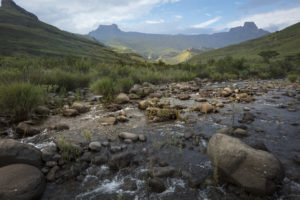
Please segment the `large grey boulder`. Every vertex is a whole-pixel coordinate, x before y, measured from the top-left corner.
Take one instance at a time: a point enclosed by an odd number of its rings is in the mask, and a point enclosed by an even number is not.
[[[21,143],[11,139],[1,139],[0,142],[0,167],[3,167],[7,165],[19,163],[27,164],[32,165],[37,167],[41,167],[42,163],[42,154],[38,149],[31,145]]]
[[[45,180],[44,176],[40,171],[40,170],[33,166],[24,164],[16,164],[12,165],[9,165],[5,167],[0,168],[0,199],[7,200],[32,200],[39,199],[43,193],[45,188]]]
[[[284,171],[280,162],[275,156],[268,152],[260,150],[257,150],[247,145],[237,138],[222,134],[216,134],[210,139],[207,150],[209,158],[215,168],[215,176],[222,180],[235,184],[243,188],[247,191],[257,194],[268,195],[274,193],[277,185],[284,179]]]

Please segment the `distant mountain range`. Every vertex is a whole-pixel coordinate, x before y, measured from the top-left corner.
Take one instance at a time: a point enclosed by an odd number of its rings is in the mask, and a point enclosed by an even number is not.
[[[269,34],[269,32],[258,28],[254,22],[247,22],[242,26],[233,28],[228,32],[224,32],[212,34],[190,35],[172,35],[152,34],[148,34],[136,32],[125,32],[119,29],[116,24],[110,25],[100,25],[96,30],[89,33],[90,36],[107,45],[115,48],[139,54],[148,59],[156,60],[161,59],[166,60],[170,58],[178,56],[183,51],[189,48],[197,49],[204,48],[212,49],[219,48],[249,40]]]
[[[279,56],[275,57],[278,59],[282,59],[293,56],[300,55],[300,22],[295,24],[280,31],[275,32],[253,40],[243,42],[239,44],[233,45],[203,53],[203,54],[192,57],[189,62],[194,64],[206,62],[210,59],[218,59],[227,56],[231,56],[237,58],[246,58],[252,62],[261,61],[261,57],[258,54],[262,51],[275,51],[279,53]]]
[[[2,0],[0,11],[0,56],[25,56],[29,57],[48,56],[62,57],[68,55],[90,58],[102,62],[115,62],[118,60],[123,60],[130,61],[130,55],[117,53],[110,48],[89,37],[62,31],[55,27],[39,21],[37,16],[27,11],[19,6],[12,0]]]

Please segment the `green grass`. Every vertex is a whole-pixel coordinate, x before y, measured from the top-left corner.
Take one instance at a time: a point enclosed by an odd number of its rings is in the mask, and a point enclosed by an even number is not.
[[[260,38],[244,42],[236,45],[232,45],[227,47],[214,50],[195,56],[188,61],[193,64],[201,63],[205,63],[212,59],[217,59],[222,58],[227,56],[231,56],[235,58],[245,58],[252,63],[254,62],[258,63],[262,62],[262,58],[258,54],[263,51],[275,51],[279,53],[278,59],[282,59],[288,56],[296,55],[296,54],[300,53],[300,23],[298,23],[285,29],[262,37]]]
[[[45,88],[41,87],[42,86],[35,85],[28,83],[17,82],[7,85],[0,85],[0,106],[1,112],[9,116],[12,120],[17,121],[24,120],[28,118],[31,111],[36,107],[43,104],[46,98]]]
[[[102,62],[114,62],[118,60],[125,60],[129,62],[131,59],[127,55],[116,53],[111,49],[90,38],[62,31],[55,27],[39,21],[37,21],[13,9],[5,8],[0,8],[0,55],[11,56],[35,57],[46,56],[50,56],[63,57],[69,55],[74,55],[74,56],[90,58]]]

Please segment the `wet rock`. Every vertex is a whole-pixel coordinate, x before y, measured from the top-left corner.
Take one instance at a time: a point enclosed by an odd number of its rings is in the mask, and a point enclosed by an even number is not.
[[[122,93],[121,93],[116,97],[115,102],[118,104],[125,104],[129,102],[130,100],[128,96],[126,95],[128,94]]]
[[[193,134],[189,132],[185,132],[184,134],[184,138],[187,140],[191,138],[193,135]]]
[[[116,153],[122,151],[122,147],[120,146],[112,146],[111,145],[110,150],[112,153]]]
[[[41,149],[42,155],[42,159],[44,162],[51,161],[53,157],[56,153],[57,149],[56,145],[54,143]]]
[[[126,132],[121,132],[120,134],[119,132],[119,137],[123,139],[129,139],[133,141],[137,141],[139,137],[137,134],[130,133]]]
[[[77,110],[73,109],[65,109],[63,112],[63,116],[68,117],[74,117],[80,114],[79,113]]]
[[[20,136],[24,137],[25,136],[33,136],[38,134],[41,133],[42,129],[34,126],[30,124],[29,124],[26,122],[20,122],[17,127],[16,129],[16,133]]]
[[[68,130],[71,128],[66,124],[59,124],[49,127],[50,130],[54,130],[59,131]]]
[[[212,113],[213,111],[213,106],[212,105],[208,103],[205,103],[201,105],[200,112],[204,114]]]
[[[55,161],[47,161],[45,165],[47,167],[51,168],[57,165],[57,162]]]
[[[154,177],[169,177],[173,176],[173,175],[176,171],[176,169],[175,168],[171,166],[166,166],[168,167],[154,167],[152,171],[153,178]]]
[[[141,97],[136,94],[131,93],[131,94],[128,95],[128,96],[131,100],[135,100],[140,99],[140,98]]]
[[[83,154],[80,158],[81,161],[84,161],[90,163],[92,160],[92,156],[93,156],[91,152],[87,152],[83,153]]]
[[[178,99],[183,100],[189,100],[191,98],[190,95],[186,94],[182,94],[178,96]]]
[[[125,178],[124,181],[124,183],[122,187],[122,190],[127,191],[136,191],[137,189],[137,185],[135,180],[129,178]]]
[[[98,165],[102,165],[107,163],[108,162],[108,158],[107,154],[101,154],[103,155],[98,155],[94,157],[94,163]]]
[[[252,142],[248,145],[255,149],[264,151],[269,152],[270,152],[269,149],[268,149],[263,141],[256,141]]]
[[[42,154],[38,149],[31,145],[20,143],[14,140],[10,139],[1,139],[0,142],[0,167],[3,167],[7,165],[19,163],[27,164],[32,165],[37,167],[41,167],[42,163]]]
[[[159,163],[160,168],[161,167],[165,167],[169,166],[169,163],[165,162],[166,161],[162,161],[160,162]]]
[[[151,102],[147,100],[142,100],[144,101],[139,102],[138,108],[142,110],[146,110],[148,107],[152,105],[152,103]]]
[[[300,154],[296,154],[293,158],[293,161],[299,165],[300,165]]]
[[[130,165],[131,162],[134,157],[134,154],[131,152],[123,152],[112,156],[108,163],[109,167],[113,170],[118,170],[122,168],[124,168]]]
[[[101,150],[101,143],[97,142],[92,142],[89,144],[89,148],[91,151],[98,152]]]
[[[99,120],[101,124],[101,125],[106,126],[111,125],[115,125],[117,123],[117,119],[114,117],[105,117],[103,118],[102,118]]]
[[[45,106],[38,106],[35,110],[34,108],[34,113],[39,116],[45,117],[49,115],[50,113],[50,109]]]
[[[224,104],[221,102],[220,102],[216,104],[216,108],[217,107],[221,108],[224,107]]]
[[[144,142],[148,141],[147,140],[147,137],[145,135],[141,134],[139,136],[138,134],[139,141]]]
[[[132,144],[134,142],[130,139],[126,139],[125,138],[124,143],[128,144]]]
[[[233,134],[240,137],[245,137],[249,136],[249,134],[246,130],[239,128],[238,128],[234,130]]]
[[[1,199],[6,200],[28,200],[39,199],[43,193],[45,188],[45,182],[44,175],[40,171],[40,170],[35,167],[29,165],[23,164],[16,164],[12,165],[9,165],[5,167],[0,168],[0,195]]]
[[[123,116],[117,116],[117,118],[116,118],[118,122],[124,123],[129,121],[129,119],[125,116],[121,115]]]
[[[207,148],[209,157],[214,167],[217,167],[218,171],[218,176],[226,181],[239,185],[247,191],[257,194],[269,195],[274,193],[277,185],[284,179],[284,172],[280,161],[271,154],[267,152],[259,150],[255,150],[238,139],[222,134],[215,134],[210,140]]]
[[[194,100],[197,102],[207,102],[207,99],[203,98],[198,98]]]
[[[131,93],[135,93],[135,94],[139,93],[142,89],[142,86],[138,84],[135,84],[130,90],[129,92]]]
[[[239,119],[239,123],[245,123],[249,124],[253,122],[255,119],[255,115],[249,112],[245,112],[243,115],[243,117],[240,121]]]
[[[160,93],[152,93],[148,96],[151,98],[161,98],[162,96],[162,94]]]
[[[246,93],[242,93],[240,94],[236,94],[236,100],[240,101],[238,102],[243,102],[250,103],[254,100],[252,96],[251,96]]]
[[[151,179],[149,180],[149,184],[148,184],[151,190],[151,192],[160,193],[164,192],[167,188],[164,183],[162,179],[156,178]]]
[[[231,89],[227,87],[226,89],[225,87],[221,93],[223,95],[221,96],[228,97],[232,94],[232,90]]]
[[[52,168],[51,169],[48,173],[46,177],[46,179],[48,182],[52,182],[55,181],[55,177],[56,173],[59,169],[59,167],[57,166],[55,166]]]
[[[106,107],[105,107],[108,111],[113,112],[114,112],[118,111],[122,109],[122,106],[117,104],[109,104],[111,105],[106,105]]]
[[[75,102],[75,103],[72,104],[71,109],[77,110],[79,114],[80,113],[85,113],[89,111],[89,107],[86,106],[80,103]]]

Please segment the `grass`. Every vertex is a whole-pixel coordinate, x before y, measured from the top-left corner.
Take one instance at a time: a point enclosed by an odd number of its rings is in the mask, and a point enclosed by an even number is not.
[[[298,79],[299,75],[295,74],[289,74],[288,77],[287,77],[290,82],[295,83]]]
[[[62,31],[55,27],[39,21],[37,21],[13,9],[5,8],[0,8],[0,55],[12,56],[35,57],[45,56],[58,57],[63,57],[71,54],[75,56],[89,58],[102,62],[114,62],[117,60],[132,61],[128,55],[116,53],[111,49],[92,39],[80,35]]]
[[[32,110],[36,107],[43,104],[46,98],[45,88],[39,85],[35,85],[28,83],[17,82],[7,85],[0,85],[0,106],[1,112],[9,116],[12,120],[17,121],[24,120],[28,118]]]

